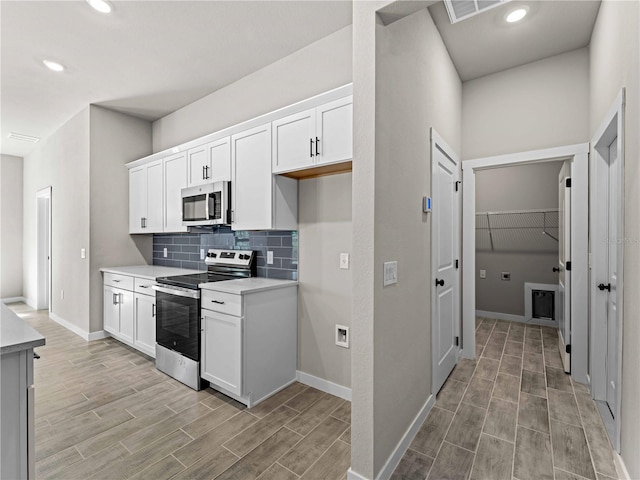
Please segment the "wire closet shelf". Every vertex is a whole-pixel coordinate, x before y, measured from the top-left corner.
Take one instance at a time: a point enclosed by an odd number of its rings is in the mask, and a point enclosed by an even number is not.
[[[559,209],[538,209],[534,210],[522,210],[487,212],[476,212],[476,249],[480,251],[503,252],[520,252],[553,253],[558,251],[559,219]]]

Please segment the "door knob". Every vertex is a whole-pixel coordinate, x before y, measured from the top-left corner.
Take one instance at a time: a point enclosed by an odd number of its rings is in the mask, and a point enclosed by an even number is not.
[[[443,279],[440,279],[440,280],[436,278],[435,283],[436,287],[440,286],[444,286],[445,283]]]
[[[553,267],[553,272],[560,272],[560,268],[558,267]]]
[[[610,283],[605,285],[606,284],[600,283],[597,288],[601,291],[602,291],[606,290],[610,292],[611,290],[611,285]]]

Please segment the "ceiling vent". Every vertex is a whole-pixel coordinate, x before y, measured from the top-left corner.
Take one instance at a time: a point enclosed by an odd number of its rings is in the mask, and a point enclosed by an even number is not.
[[[13,132],[9,132],[8,138],[27,142],[32,143],[37,143],[40,139],[40,138],[27,135]]]
[[[512,0],[444,0],[445,5],[451,22],[452,24],[471,17],[505,3],[506,3]]]

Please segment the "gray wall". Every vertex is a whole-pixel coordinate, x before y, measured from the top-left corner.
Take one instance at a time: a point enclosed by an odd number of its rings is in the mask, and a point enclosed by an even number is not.
[[[349,270],[339,270],[339,254],[352,252],[352,173],[334,175],[299,181],[299,196],[306,200],[300,205],[298,222],[299,228],[299,291],[298,314],[300,323],[298,332],[299,370],[344,386],[351,386],[350,350],[333,345],[336,324],[351,327],[352,275],[352,265]]]
[[[290,55],[153,123],[153,149],[158,151],[272,111],[351,82],[352,68],[351,27],[347,27]],[[301,232],[299,260],[300,282],[299,304],[312,306],[309,310],[302,310],[299,316],[300,348],[298,355],[299,368],[304,372],[350,387],[349,378],[350,351],[335,346],[333,330],[328,331],[328,322],[338,323],[334,318],[349,319],[351,304],[343,300],[337,301],[332,320],[318,304],[318,298],[322,295],[337,299],[332,283],[321,283],[323,278],[331,279],[340,278],[336,270],[338,261],[318,264],[305,242],[313,242],[309,237],[305,241]],[[337,200],[351,195],[351,187],[348,182],[328,180],[317,183],[324,189],[318,199],[316,189],[304,187],[314,185],[310,182],[299,189],[299,217],[302,229],[307,227],[305,219],[313,219],[314,214],[321,222],[313,233],[321,238],[334,233],[334,222],[341,222],[344,214],[331,208]],[[351,245],[347,228],[340,233],[345,245]],[[313,273],[307,265],[317,267]]]
[[[19,297],[23,296],[22,248],[23,210],[23,158],[7,155],[0,155],[0,299]]]
[[[145,235],[129,235],[129,206],[128,169],[123,165],[151,153],[151,123],[97,106],[90,106],[90,247],[86,250],[90,263],[90,332],[103,330],[103,287],[102,276],[99,269],[106,266],[150,264],[152,251],[152,237]]]
[[[505,233],[505,241],[497,243],[493,251],[479,248],[479,241],[476,245],[476,310],[524,316],[524,283],[529,282],[545,284],[557,284],[558,276],[551,270],[558,265],[558,243],[543,235],[541,230],[530,231],[518,230]],[[551,209],[558,209],[558,174],[563,162],[550,162],[486,170],[476,172],[476,212],[492,212],[516,210]],[[532,249],[523,251],[515,240],[522,234],[526,234],[531,240]],[[501,275],[503,271],[511,272],[511,281],[501,281]],[[478,275],[481,269],[487,270],[487,277],[483,279]],[[551,230],[557,238],[557,229]]]
[[[153,151],[157,152],[242,122],[351,82],[351,27],[349,26],[231,84],[153,123]]]
[[[431,166],[429,132],[431,126],[459,153],[461,142],[461,82],[429,13],[426,8],[387,26],[376,25],[375,10],[385,4],[374,2],[354,2],[354,37],[355,137],[353,211],[354,245],[358,246],[358,254],[354,256],[354,297],[353,308],[354,344],[352,368],[353,402],[352,431],[352,469],[368,478],[375,478],[431,394],[430,301],[430,220],[420,209],[421,198],[430,192]],[[382,287],[383,261],[398,260],[398,284]]]
[[[640,297],[637,293],[640,289],[640,158],[639,132],[640,128],[640,4],[636,2],[605,1],[601,5],[592,36],[590,51],[590,135],[594,135],[621,88],[626,86],[625,129],[625,236],[627,240],[624,244],[624,311],[622,369],[621,454],[631,478],[640,478],[640,410],[637,405],[640,394],[640,350],[640,323],[637,318],[640,307]]]
[[[462,158],[466,160],[494,155],[506,154],[580,143],[588,141],[589,96],[589,48],[583,48],[463,83]]]

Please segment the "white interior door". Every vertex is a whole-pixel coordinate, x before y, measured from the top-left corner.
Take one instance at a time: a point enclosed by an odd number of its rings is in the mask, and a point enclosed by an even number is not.
[[[51,285],[51,186],[37,192],[37,302],[37,309],[51,309],[50,299]]]
[[[433,363],[432,393],[436,394],[440,389],[457,362],[459,350],[460,321],[459,288],[459,235],[460,229],[459,206],[459,162],[456,156],[444,143],[434,138],[436,133],[432,132],[432,191],[433,201],[432,234],[432,360]]]
[[[558,323],[559,327],[559,347],[565,371],[570,373],[571,315],[571,182],[572,160],[566,160],[559,174],[559,278],[558,301],[560,302]]]

